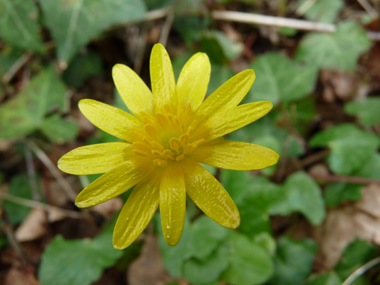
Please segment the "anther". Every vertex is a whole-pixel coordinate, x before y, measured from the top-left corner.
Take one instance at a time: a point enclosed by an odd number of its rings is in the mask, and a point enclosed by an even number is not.
[[[170,145],[173,150],[177,152],[177,154],[180,154],[180,149],[179,149],[181,145],[179,140],[176,138],[171,138],[170,141]]]
[[[185,157],[185,155],[183,154],[181,155],[180,155],[176,157],[176,161],[178,162],[184,159]]]
[[[165,148],[159,143],[155,141],[151,141],[151,143],[150,141],[151,145],[157,149],[162,152]]]

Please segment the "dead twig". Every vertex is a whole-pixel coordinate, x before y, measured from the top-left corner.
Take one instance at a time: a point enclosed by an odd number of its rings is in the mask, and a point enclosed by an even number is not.
[[[367,178],[350,176],[336,175],[322,175],[309,173],[309,175],[313,178],[317,180],[323,180],[331,182],[343,182],[357,184],[375,184],[380,185],[380,180],[378,180]]]
[[[240,12],[230,11],[214,11],[211,13],[211,17],[216,20],[220,20],[229,21],[239,22],[249,24],[254,24],[271,26],[292,28],[298,30],[315,31],[320,32],[331,33],[335,32],[337,28],[335,25],[297,19],[293,19],[281,17],[262,15],[251,13]],[[380,33],[376,32],[367,32],[368,38],[375,41],[380,41]]]
[[[376,19],[379,18],[379,14],[378,13],[367,0],[357,0],[364,9],[370,15],[372,19]]]
[[[46,204],[36,201],[23,198],[11,195],[6,193],[2,193],[3,200],[7,200],[14,203],[28,207],[42,210],[48,212],[55,211],[60,213],[65,216],[76,219],[81,219],[84,217],[81,213],[64,209],[54,206]]]
[[[3,77],[2,79],[2,83],[5,85],[9,83],[15,75],[29,60],[33,54],[32,52],[26,52],[14,63],[8,71]]]
[[[29,183],[32,191],[33,199],[37,201],[39,201],[41,200],[41,196],[39,192],[37,183],[36,178],[35,171],[34,167],[32,154],[30,149],[25,143],[25,156],[26,162],[27,172],[29,179]]]
[[[164,46],[166,46],[167,41],[172,25],[174,19],[174,15],[173,8],[170,8],[167,13],[167,16],[164,24],[162,28],[160,37],[159,42]]]
[[[356,278],[360,276],[368,270],[373,267],[379,264],[380,262],[380,257],[378,257],[368,262],[354,271],[342,284],[343,285],[350,285]]]
[[[40,160],[47,168],[57,181],[66,193],[71,200],[74,201],[76,197],[76,194],[74,190],[71,186],[66,180],[58,169],[51,161],[47,155],[34,143],[28,140],[27,144],[29,148],[33,151]]]

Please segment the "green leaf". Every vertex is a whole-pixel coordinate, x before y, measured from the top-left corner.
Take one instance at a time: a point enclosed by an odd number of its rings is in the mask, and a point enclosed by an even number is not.
[[[16,96],[5,103],[0,107],[0,137],[8,139],[13,138],[18,138],[26,135],[40,127],[43,122],[44,115],[49,112],[55,109],[60,109],[61,111],[64,107],[66,88],[55,72],[53,67],[48,67],[42,71],[30,81],[30,83]]]
[[[18,48],[13,47],[9,45],[5,45],[1,51],[0,54],[0,76],[2,77],[23,54],[22,50]]]
[[[230,236],[228,242],[230,253],[230,265],[227,270],[223,273],[222,280],[235,285],[252,285],[265,283],[271,276],[273,272],[273,264],[269,253],[260,246],[252,242],[245,236],[234,231]]]
[[[317,275],[312,277],[306,284],[307,285],[341,285],[342,283],[342,282],[339,277],[334,271],[331,271],[324,274]]]
[[[39,28],[37,20],[38,18],[38,11],[34,1],[14,0],[3,0],[0,4],[0,37],[5,41],[15,46],[25,49],[39,52],[43,52],[43,46],[39,34]]]
[[[182,276],[182,269],[184,261],[192,257],[196,258],[201,261],[206,260],[221,244],[224,240],[229,230],[221,226],[206,216],[202,216],[190,225],[186,220],[181,239],[175,247],[170,246],[166,243],[162,233],[161,224],[159,216],[156,216],[155,221],[159,239],[159,243],[164,262],[166,268],[173,277],[178,277]]]
[[[187,16],[183,17],[175,17],[173,24],[173,28],[177,31],[188,45],[193,44],[201,40],[203,30],[207,29],[210,23],[210,18],[203,18],[192,16]]]
[[[344,201],[356,201],[360,199],[362,195],[361,191],[362,185],[358,184],[353,184],[341,182],[336,182],[329,184],[326,188],[324,193],[324,197],[327,205],[331,207],[335,207],[339,205]]]
[[[264,232],[270,232],[269,209],[270,205],[281,198],[282,191],[280,191],[280,187],[271,182],[267,179],[263,177],[251,177],[248,172],[242,172],[227,170],[223,170],[221,173],[221,180],[224,187],[228,191],[238,208],[240,213],[241,219],[240,229],[242,233],[251,236]]]
[[[228,38],[227,38],[225,34],[217,30],[210,30],[204,32],[200,43],[200,51],[205,52],[209,57],[211,62],[216,64],[220,64],[227,63],[239,55],[243,50],[243,44],[239,42],[232,41]]]
[[[211,94],[222,85],[232,77],[234,76],[234,72],[227,66],[223,65],[212,64],[211,66],[211,70],[210,81],[208,86],[207,95]]]
[[[270,212],[272,214],[288,215],[296,210],[301,213],[314,225],[318,225],[322,223],[326,213],[320,187],[316,183],[310,176],[303,172],[298,172],[293,174],[287,178],[283,186],[283,190],[285,193],[285,198],[271,205]]]
[[[278,128],[275,124],[275,122],[271,115],[267,115],[256,122],[238,130],[229,135],[228,138],[230,140],[240,141],[258,144],[272,149],[278,153],[281,158],[286,142],[288,147],[287,156],[290,157],[296,157],[304,153],[304,148],[300,141],[291,135],[287,133],[287,131],[283,129]]]
[[[193,284],[198,285],[209,284],[213,282],[217,281],[222,272],[226,270],[229,264],[229,254],[227,245],[221,246],[205,259],[201,260],[194,258],[185,261],[183,268],[183,276]]]
[[[310,128],[310,123],[313,118],[317,116],[317,112],[315,108],[315,98],[311,97],[306,97],[286,105],[285,107],[287,110],[291,121],[293,125],[299,133],[305,137],[307,135]]]
[[[88,239],[74,240],[65,240],[60,236],[55,237],[53,241],[48,245],[43,254],[41,265],[39,271],[39,278],[42,285],[48,285],[52,284],[59,285],[88,285],[99,279],[104,269],[113,265],[121,256],[123,252],[116,250],[112,247],[112,233],[107,232],[100,235],[92,240]]]
[[[380,123],[380,117],[378,113],[380,109],[380,98],[374,97],[369,97],[371,98],[366,98],[360,101],[356,101],[347,103],[344,108],[345,113],[352,115],[357,115],[361,124],[368,126],[372,126]]]
[[[175,1],[173,0],[144,0],[144,2],[148,10],[150,10],[159,9],[169,5],[173,2]]]
[[[377,250],[375,246],[364,241],[359,240],[355,240],[355,241],[347,246],[340,260],[340,262],[336,265],[335,270],[341,279],[344,280],[351,274],[359,267],[373,259],[377,257]]]
[[[192,256],[202,260],[209,256],[215,249],[218,246],[222,243],[228,233],[228,229],[227,229],[215,222],[205,215],[203,215],[197,219],[194,223],[190,225],[190,231],[192,235],[192,241],[189,245],[189,249]]]
[[[346,21],[341,23],[333,34],[309,33],[303,38],[296,53],[296,59],[308,65],[320,68],[346,70],[352,71],[356,69],[356,64],[360,56],[370,48],[371,43],[363,29],[357,24],[353,22]]]
[[[76,88],[80,87],[87,78],[94,76],[100,75],[103,71],[102,60],[101,56],[97,53],[93,52],[90,52],[83,55],[76,56],[70,64],[68,68],[64,71],[63,76],[64,79],[67,84]]]
[[[250,67],[255,70],[257,76],[256,80],[244,101],[249,102],[265,100],[270,101],[274,104],[281,102],[289,102],[309,95],[313,90],[315,85],[317,73],[317,69],[312,67],[303,66],[277,53],[267,53],[257,57]]]
[[[41,130],[48,138],[52,142],[61,144],[76,138],[79,130],[78,124],[72,121],[64,120],[57,114],[54,114],[44,120],[41,126]]]
[[[340,182],[335,182],[328,185],[325,190],[324,194],[326,203],[328,206],[333,207],[340,205],[342,201],[346,200],[351,201],[358,201],[361,197],[361,188],[364,186],[360,184],[355,184]],[[380,153],[374,153],[370,158],[366,160],[359,170],[351,174],[354,176],[380,180]]]
[[[358,171],[363,165],[377,150],[380,144],[380,139],[375,134],[364,131],[350,124],[342,124],[316,134],[311,140],[309,144],[312,147],[328,147],[332,150],[327,159],[329,165],[332,171],[335,173],[343,175],[349,175],[356,171]]]
[[[274,274],[269,283],[275,285],[287,285],[291,284],[294,285],[303,284],[311,273],[313,260],[318,248],[317,244],[312,239],[306,239],[298,241],[294,241],[287,237],[283,237],[278,241],[277,250],[277,254],[274,260],[275,266]]]
[[[315,21],[326,23],[335,23],[338,16],[340,12],[344,6],[344,2],[341,0],[318,0],[313,3],[306,11],[304,14],[305,18],[310,20]],[[300,0],[297,4],[297,8],[301,7],[307,0]]]
[[[11,178],[9,189],[9,194],[18,197],[26,199],[32,199],[32,193],[28,176],[24,175],[16,175]],[[8,218],[9,222],[13,224],[18,224],[22,222],[29,213],[31,208],[14,203],[10,201],[4,201],[4,205]]]
[[[52,34],[53,38],[57,44],[58,48],[58,57],[68,63],[78,51],[78,50],[84,46],[94,37],[100,34],[106,28],[114,24],[130,22],[144,17],[146,9],[144,3],[140,0],[76,0],[74,1],[60,0],[53,1],[49,0],[39,0],[41,6],[46,18],[46,23]]]

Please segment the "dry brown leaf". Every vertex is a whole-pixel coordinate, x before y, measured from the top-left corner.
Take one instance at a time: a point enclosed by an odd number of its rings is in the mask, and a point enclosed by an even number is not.
[[[15,237],[17,241],[21,242],[30,241],[41,237],[46,234],[46,229],[47,217],[45,212],[39,209],[32,209],[28,215],[17,229],[15,233]]]
[[[24,270],[15,267],[11,267],[5,276],[3,285],[38,285],[40,284],[35,277],[33,273],[33,269],[32,267],[28,267]]]
[[[165,269],[159,248],[158,244],[158,240],[156,236],[149,235],[142,249],[140,257],[137,259],[129,266],[127,274],[128,284],[133,285],[162,285],[167,283],[173,281],[173,279]]]
[[[362,188],[362,199],[354,204],[343,206],[329,211],[323,224],[313,230],[313,235],[319,246],[319,251],[316,258],[316,263],[321,265],[321,270],[329,270],[335,266],[346,246],[352,242],[357,238],[365,240],[380,245],[380,186],[375,184]]]

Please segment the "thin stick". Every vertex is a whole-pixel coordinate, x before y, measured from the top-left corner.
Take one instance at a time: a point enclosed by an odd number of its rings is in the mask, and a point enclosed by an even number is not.
[[[308,174],[315,179],[322,180],[324,180],[334,182],[344,182],[356,184],[375,184],[380,185],[380,180],[358,177],[351,176],[333,175],[324,175],[312,174]]]
[[[360,4],[366,11],[371,17],[372,19],[376,19],[379,18],[379,14],[378,13],[367,0],[357,0]]]
[[[17,204],[32,208],[40,209],[47,212],[52,211],[56,211],[68,217],[76,219],[82,219],[83,217],[81,213],[64,209],[54,206],[46,204],[36,201],[30,200],[15,196],[6,193],[2,193],[3,200],[4,199],[10,201]]]
[[[144,56],[146,45],[148,34],[148,23],[143,23],[141,28],[141,32],[140,37],[138,44],[139,46],[136,53],[136,58],[134,64],[134,71],[138,74],[140,74],[142,67]]]
[[[167,16],[165,22],[162,28],[160,37],[159,42],[164,46],[166,46],[167,41],[172,25],[174,18],[174,13],[172,8],[168,11]]]
[[[25,143],[25,156],[27,169],[27,173],[29,178],[29,183],[32,191],[33,199],[37,201],[39,201],[41,200],[41,196],[38,190],[38,186],[37,184],[35,172],[32,155],[31,151],[27,145]]]
[[[31,58],[32,54],[31,52],[26,52],[15,62],[4,76],[3,75],[2,82],[3,84],[7,84],[11,81],[14,76],[30,58]]]
[[[232,21],[251,24],[256,24],[272,26],[292,28],[299,30],[315,31],[331,33],[336,31],[336,26],[332,24],[328,24],[296,19],[292,19],[280,17],[262,15],[251,13],[238,12],[230,11],[213,11],[211,14],[212,18],[216,20],[223,20]]]
[[[211,13],[211,17],[216,20],[234,21],[249,24],[255,24],[272,26],[283,27],[291,28],[299,30],[314,31],[320,32],[331,33],[335,32],[337,28],[335,25],[303,20],[278,17],[262,15],[257,14],[240,12],[228,11],[214,11]],[[375,41],[380,41],[380,33],[376,32],[367,32],[368,38]]]
[[[26,142],[30,148],[47,168],[57,181],[66,193],[70,199],[74,201],[76,197],[76,194],[74,190],[71,186],[66,180],[58,169],[51,161],[47,155],[34,143],[30,141]]]
[[[371,268],[380,263],[380,257],[378,257],[368,262],[353,272],[342,284],[343,285],[349,285],[358,277],[364,273]]]

